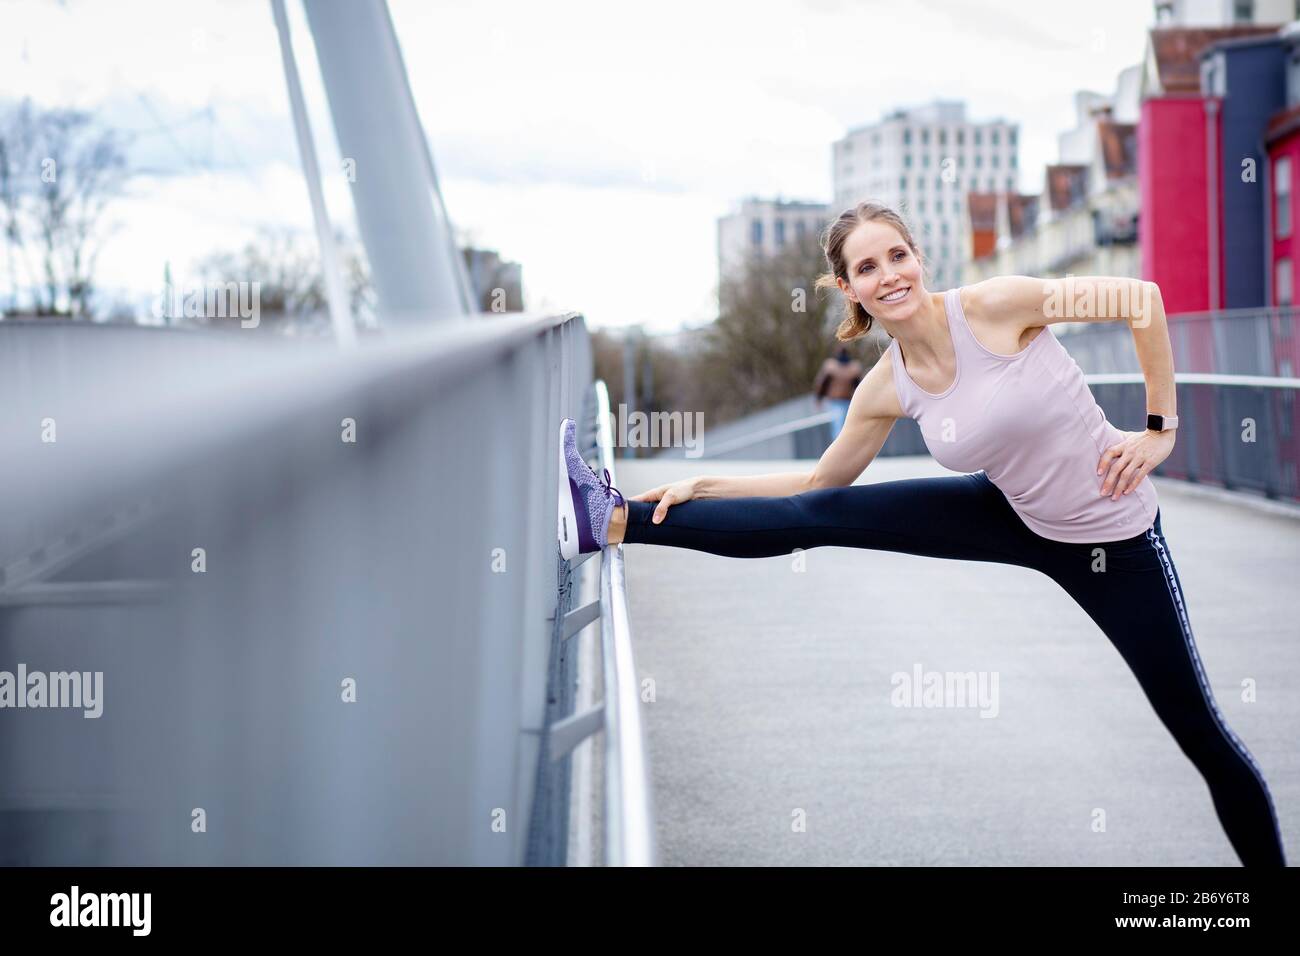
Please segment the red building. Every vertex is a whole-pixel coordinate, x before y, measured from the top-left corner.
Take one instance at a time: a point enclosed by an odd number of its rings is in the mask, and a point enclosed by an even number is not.
[[[1277,34],[1278,26],[1245,25],[1219,28],[1180,28],[1152,29],[1149,33],[1138,136],[1138,172],[1141,207],[1138,226],[1143,278],[1158,283],[1168,313],[1197,312],[1223,307],[1223,250],[1222,186],[1218,172],[1222,167],[1221,97],[1202,91],[1201,53],[1219,41]]]

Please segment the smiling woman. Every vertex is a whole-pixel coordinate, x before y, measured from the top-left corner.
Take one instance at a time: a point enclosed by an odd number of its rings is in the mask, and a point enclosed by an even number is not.
[[[736,477],[699,476],[627,497],[590,474],[569,438],[560,448],[561,523],[594,530],[576,551],[621,544],[660,544],[739,558],[773,557],[822,546],[863,548],[956,560],[1003,563],[1038,570],[1066,591],[1099,627],[1129,666],[1157,714],[1207,783],[1225,833],[1244,865],[1286,865],[1277,816],[1261,770],[1216,706],[1193,639],[1185,596],[1162,527],[1159,500],[1147,475],[1173,448],[1173,359],[1158,288],[1132,280],[1094,277],[1081,286],[1094,303],[1109,285],[1128,294],[1110,317],[1129,320],[1146,380],[1151,427],[1141,433],[1123,433],[1107,421],[1074,361],[1047,326],[1071,318],[1060,307],[1074,291],[1056,281],[1009,275],[935,294],[926,290],[922,254],[898,213],[874,202],[847,209],[822,235],[828,270],[817,286],[839,288],[847,309],[836,336],[843,341],[867,334],[878,321],[894,341],[854,392],[845,426],[811,473]],[[964,474],[856,484],[898,417],[913,417],[936,461]]]

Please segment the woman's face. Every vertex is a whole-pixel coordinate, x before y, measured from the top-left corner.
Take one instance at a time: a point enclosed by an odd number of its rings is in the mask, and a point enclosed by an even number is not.
[[[892,320],[906,318],[920,308],[925,293],[920,262],[896,228],[886,222],[869,221],[860,224],[846,240],[844,250],[849,283],[838,280],[840,288],[847,296],[861,303],[867,312],[874,317]]]

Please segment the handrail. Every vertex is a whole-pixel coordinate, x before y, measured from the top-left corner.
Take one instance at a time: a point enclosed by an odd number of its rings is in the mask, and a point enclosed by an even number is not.
[[[1294,378],[1214,373],[1175,373],[1175,384],[1203,384],[1251,387],[1300,388],[1300,378]],[[1086,384],[1145,384],[1145,376],[1140,373],[1096,373],[1084,375]]]
[[[1,472],[0,562],[9,588],[0,601],[25,608],[14,620],[15,638],[34,646],[58,633],[70,661],[104,671],[116,693],[93,734],[54,720],[22,729],[22,748],[0,743],[0,799],[31,812],[44,811],[57,787],[93,803],[105,792],[166,806],[204,792],[207,812],[240,820],[219,842],[177,841],[163,818],[97,816],[83,825],[86,864],[175,865],[234,861],[242,865],[512,865],[556,857],[563,831],[563,781],[540,764],[552,685],[556,640],[554,518],[531,506],[521,516],[495,502],[528,495],[528,476],[554,467],[554,447],[541,433],[554,414],[581,413],[572,399],[591,382],[589,340],[580,314],[508,313],[362,337],[354,353],[344,356],[329,338],[285,343],[270,335],[98,326],[88,323],[0,323],[0,381],[9,413],[0,416],[0,443],[16,455]],[[287,687],[252,686],[239,698],[245,719],[222,722],[231,705],[214,687],[230,684],[244,666],[262,673],[292,667],[296,679]],[[100,548],[124,522],[101,522],[146,496],[158,509],[120,548]],[[360,782],[343,776],[301,787],[341,755],[380,753]],[[341,697],[319,691],[354,676],[382,711],[347,710]],[[42,754],[57,754],[58,779],[39,794],[14,783],[35,774]],[[63,859],[60,844],[35,834],[29,843],[33,863]],[[459,732],[429,737],[431,700]],[[110,652],[125,621],[133,628],[129,656]],[[262,722],[273,713],[303,715],[268,735]],[[92,758],[106,747],[123,758],[106,763]],[[489,817],[511,822],[508,831],[479,824]],[[275,822],[296,813],[299,826],[277,828]]]
[[[654,866],[656,854],[652,822],[653,810],[632,646],[626,596],[623,547],[621,543],[603,550],[601,573],[601,630],[604,677],[605,785],[605,853],[608,866]],[[613,432],[607,388],[601,379],[595,383],[599,465],[609,469],[612,484],[616,479],[613,449]]]
[[[714,456],[750,446],[775,438],[816,427],[831,420],[830,412],[823,412],[766,428],[722,442],[710,448],[710,455]],[[1300,389],[1300,378],[1275,377],[1210,373],[1175,373],[1175,385],[1195,385],[1199,384]],[[1096,373],[1083,375],[1086,384],[1140,384],[1145,382],[1145,377],[1140,373]]]
[[[236,339],[242,361],[218,371],[176,361],[157,365],[149,388],[129,388],[115,370],[105,367],[103,381],[83,381],[63,395],[86,415],[85,439],[62,454],[55,470],[46,456],[31,456],[27,466],[0,471],[0,496],[36,511],[62,512],[79,500],[103,497],[106,485],[129,487],[160,468],[170,467],[217,442],[238,440],[274,427],[306,409],[324,406],[379,382],[393,396],[407,389],[423,397],[486,367],[521,342],[574,319],[576,312],[479,314],[417,330],[393,329],[383,337],[363,342],[349,355],[336,350],[331,339],[303,341],[295,352],[266,336],[255,340]],[[119,453],[118,428],[123,421],[147,422],[154,439],[147,448],[128,457]],[[59,330],[60,323],[0,323],[0,339],[30,329],[46,334]],[[193,342],[192,335],[172,329],[152,329],[149,334],[161,344]],[[79,336],[113,334],[115,329],[87,323],[61,323]],[[187,395],[186,403],[158,403],[158,394]],[[62,489],[58,498],[45,493],[54,483]]]
[[[811,416],[807,416],[774,426],[770,426],[759,431],[728,440],[711,449],[711,453],[716,455],[795,432],[804,430],[832,421],[833,417],[830,412],[819,412]]]

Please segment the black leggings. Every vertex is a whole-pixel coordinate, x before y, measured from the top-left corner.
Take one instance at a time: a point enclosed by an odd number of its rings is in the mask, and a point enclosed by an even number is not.
[[[1038,570],[1059,584],[1095,621],[1128,664],[1158,716],[1207,783],[1221,824],[1243,865],[1286,865],[1281,835],[1269,790],[1251,754],[1227,725],[1214,700],[1194,644],[1183,593],[1157,514],[1151,529],[1128,539],[1092,544],[1057,542],[1032,532],[984,472],[965,475],[908,479],[816,490],[790,496],[699,499],[672,505],[660,525],[650,522],[656,503],[630,501],[624,543],[682,547],[737,558],[771,557],[820,546],[865,548],[949,559],[1004,563]],[[1099,548],[1104,550],[1105,574],[1096,570]]]

